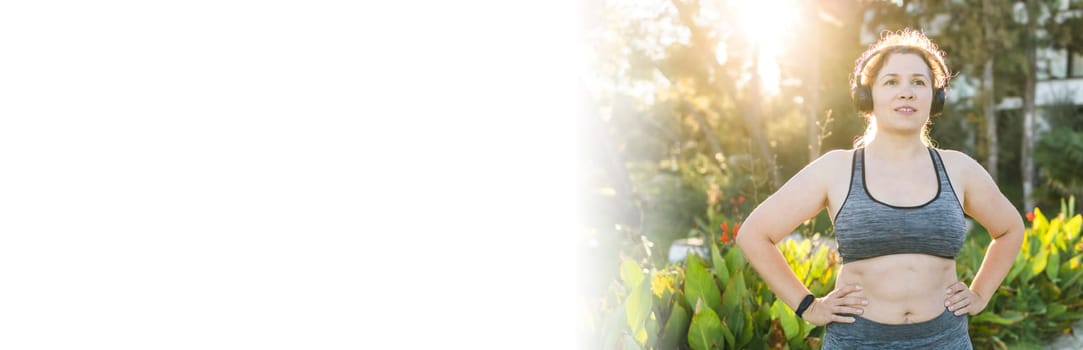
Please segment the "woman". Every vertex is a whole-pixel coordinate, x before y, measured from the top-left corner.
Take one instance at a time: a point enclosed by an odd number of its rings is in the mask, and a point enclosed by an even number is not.
[[[1024,230],[1023,220],[982,166],[963,152],[934,149],[927,137],[930,116],[940,114],[950,73],[939,50],[923,33],[907,30],[886,33],[858,59],[851,86],[856,107],[870,125],[854,150],[832,150],[805,167],[751,213],[740,229],[737,244],[774,293],[804,319],[816,325],[827,325],[822,349],[903,349],[972,349],[967,326],[967,315],[980,314],[1010,269],[1020,249]],[[774,244],[826,207],[833,222],[843,262],[833,291],[825,296],[813,297],[787,264]],[[969,286],[958,280],[953,259],[962,246],[966,233],[964,213],[985,227],[993,239],[979,271]]]

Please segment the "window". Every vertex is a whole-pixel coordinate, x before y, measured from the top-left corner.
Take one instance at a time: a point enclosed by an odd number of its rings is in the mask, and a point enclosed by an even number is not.
[[[1083,77],[1083,52],[1075,51],[1077,52],[1069,52],[1068,59],[1068,69],[1067,76],[1070,78],[1074,78]]]

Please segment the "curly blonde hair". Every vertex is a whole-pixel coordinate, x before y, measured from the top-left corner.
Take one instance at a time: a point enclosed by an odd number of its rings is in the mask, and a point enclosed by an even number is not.
[[[952,75],[945,61],[945,54],[922,32],[907,28],[896,32],[888,31],[881,32],[881,40],[869,46],[867,50],[855,61],[855,66],[851,81],[852,86],[868,86],[885,63],[884,58],[896,53],[909,53],[916,54],[922,57],[930,68],[934,79],[934,88],[945,88]]]

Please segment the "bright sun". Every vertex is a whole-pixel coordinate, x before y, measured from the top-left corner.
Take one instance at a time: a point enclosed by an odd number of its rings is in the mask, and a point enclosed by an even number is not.
[[[779,91],[780,71],[778,60],[782,55],[787,43],[793,39],[793,31],[800,26],[797,22],[798,5],[792,0],[751,0],[747,1],[733,1],[732,10],[739,14],[738,29],[742,38],[758,46],[757,73],[761,80],[761,86],[762,92],[768,95],[776,95]]]

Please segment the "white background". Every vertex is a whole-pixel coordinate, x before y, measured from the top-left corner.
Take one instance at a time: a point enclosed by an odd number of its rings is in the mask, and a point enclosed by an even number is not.
[[[51,1],[9,2],[0,7],[0,349],[330,349],[395,348],[548,349],[573,347],[577,313],[574,303],[574,177],[578,18],[571,2],[442,2],[270,1]]]

